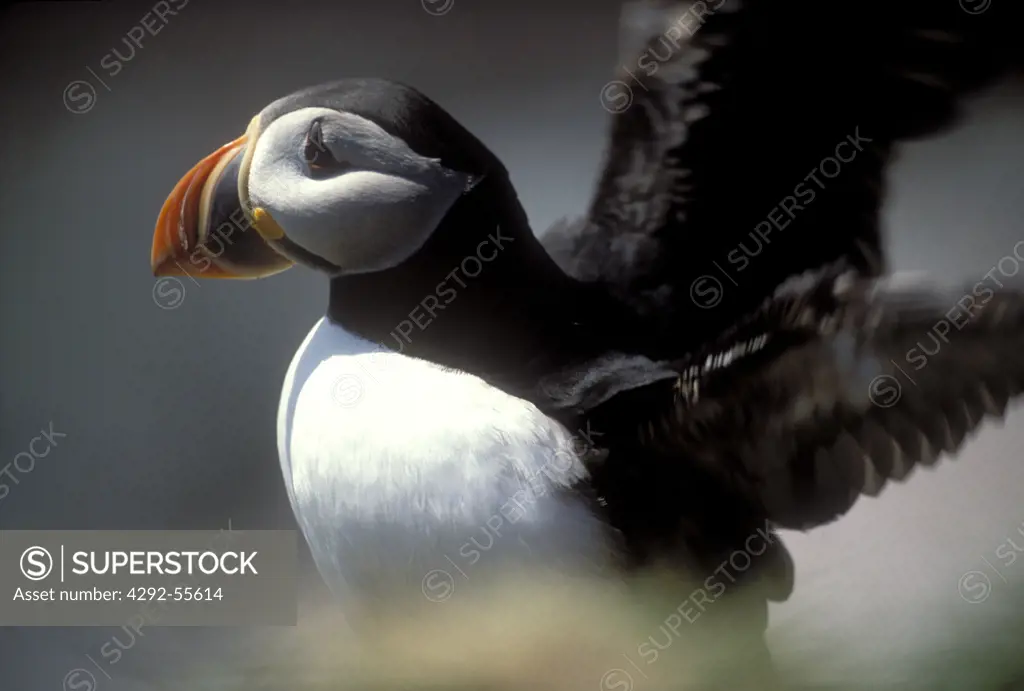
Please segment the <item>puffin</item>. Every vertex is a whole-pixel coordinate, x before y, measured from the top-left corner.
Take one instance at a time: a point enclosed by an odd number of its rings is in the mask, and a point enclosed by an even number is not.
[[[429,97],[404,83],[375,78],[348,78],[295,91],[260,110],[241,137],[218,148],[181,177],[159,212],[150,256],[154,275],[250,279],[266,277],[298,265],[328,277],[327,311],[301,342],[284,377],[277,422],[278,453],[289,500],[319,572],[354,620],[448,587],[453,572],[469,587],[530,568],[575,577],[615,578],[657,565],[679,575],[681,593],[710,621],[719,595],[743,604],[723,626],[745,642],[732,664],[763,683],[772,663],[764,640],[769,602],[784,601],[794,589],[794,564],[777,530],[807,530],[837,520],[858,501],[955,451],[985,419],[1000,417],[1024,387],[1024,293],[1000,272],[954,288],[888,273],[881,218],[886,172],[901,143],[934,135],[956,125],[967,98],[1020,64],[999,7],[972,16],[953,3],[902,3],[880,21],[854,22],[830,3],[712,0],[691,3],[635,2],[622,15],[623,63],[598,97],[611,116],[605,157],[588,211],[536,234],[506,169],[489,147]]]

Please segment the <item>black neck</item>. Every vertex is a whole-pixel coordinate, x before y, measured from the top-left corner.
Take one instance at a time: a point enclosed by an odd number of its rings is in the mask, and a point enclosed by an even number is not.
[[[534,235],[509,181],[501,177],[486,178],[459,199],[424,247],[402,265],[383,272],[332,278],[328,318],[356,333],[387,348],[480,376],[500,386],[514,389],[542,375],[594,355],[594,339],[588,336],[596,330],[603,301],[593,289],[565,275],[548,255]]]

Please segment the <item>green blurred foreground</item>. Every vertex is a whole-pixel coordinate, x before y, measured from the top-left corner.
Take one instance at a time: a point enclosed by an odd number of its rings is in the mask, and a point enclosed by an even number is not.
[[[368,645],[359,648],[337,619],[337,612],[326,607],[301,615],[299,628],[283,630],[281,648],[259,665],[243,670],[228,670],[224,664],[186,670],[189,691],[391,691],[464,690],[653,691],[691,689],[907,689],[986,691],[1024,690],[1024,588],[1003,588],[998,601],[976,605],[953,602],[958,594],[951,590],[951,615],[920,621],[922,641],[937,640],[934,650],[916,662],[917,678],[884,687],[858,680],[843,661],[841,648],[824,654],[793,625],[787,630],[772,630],[772,650],[784,680],[777,687],[767,683],[713,685],[710,679],[724,679],[743,662],[730,653],[729,635],[712,635],[692,623],[678,619],[679,588],[651,577],[630,586],[594,583],[511,582],[485,596],[455,592],[444,602],[423,601],[377,619]],[[724,619],[729,602],[724,599],[715,603]],[[844,622],[835,621],[830,623],[840,631]]]

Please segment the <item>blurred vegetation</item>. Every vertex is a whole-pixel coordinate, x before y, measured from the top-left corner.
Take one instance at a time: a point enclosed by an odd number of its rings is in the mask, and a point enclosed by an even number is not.
[[[894,647],[930,651],[909,663],[914,673],[890,685],[879,685],[877,670],[850,671],[842,649],[824,651],[800,633],[798,620],[772,633],[772,651],[782,680],[773,685],[766,676],[746,685],[721,680],[746,665],[743,657],[731,653],[732,641],[685,623],[670,635],[664,623],[680,604],[678,581],[647,579],[641,584],[516,582],[488,592],[456,593],[446,602],[407,603],[362,632],[359,646],[339,619],[337,611],[326,606],[303,614],[299,627],[290,630],[260,664],[238,671],[215,665],[188,671],[189,689],[219,691],[494,691],[515,689],[573,691],[673,691],[687,689],[814,689],[818,690],[905,689],[973,691],[1024,691],[1024,586],[996,588],[986,602],[971,604],[961,601],[953,591],[946,613],[920,619],[921,639],[908,646],[894,640]],[[644,644],[653,636],[664,643],[656,659]],[[711,607],[729,607],[725,598]],[[833,621],[840,632],[844,622]]]

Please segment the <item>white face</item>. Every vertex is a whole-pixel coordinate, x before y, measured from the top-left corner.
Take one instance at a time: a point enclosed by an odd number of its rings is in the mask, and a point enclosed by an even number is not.
[[[471,176],[444,168],[438,159],[421,157],[403,141],[362,117],[325,108],[312,107],[288,113],[273,121],[258,137],[248,171],[248,191],[251,208],[260,207],[271,216],[290,241],[342,268],[343,273],[367,273],[393,267],[410,257],[424,244],[457,198],[473,183]]]

